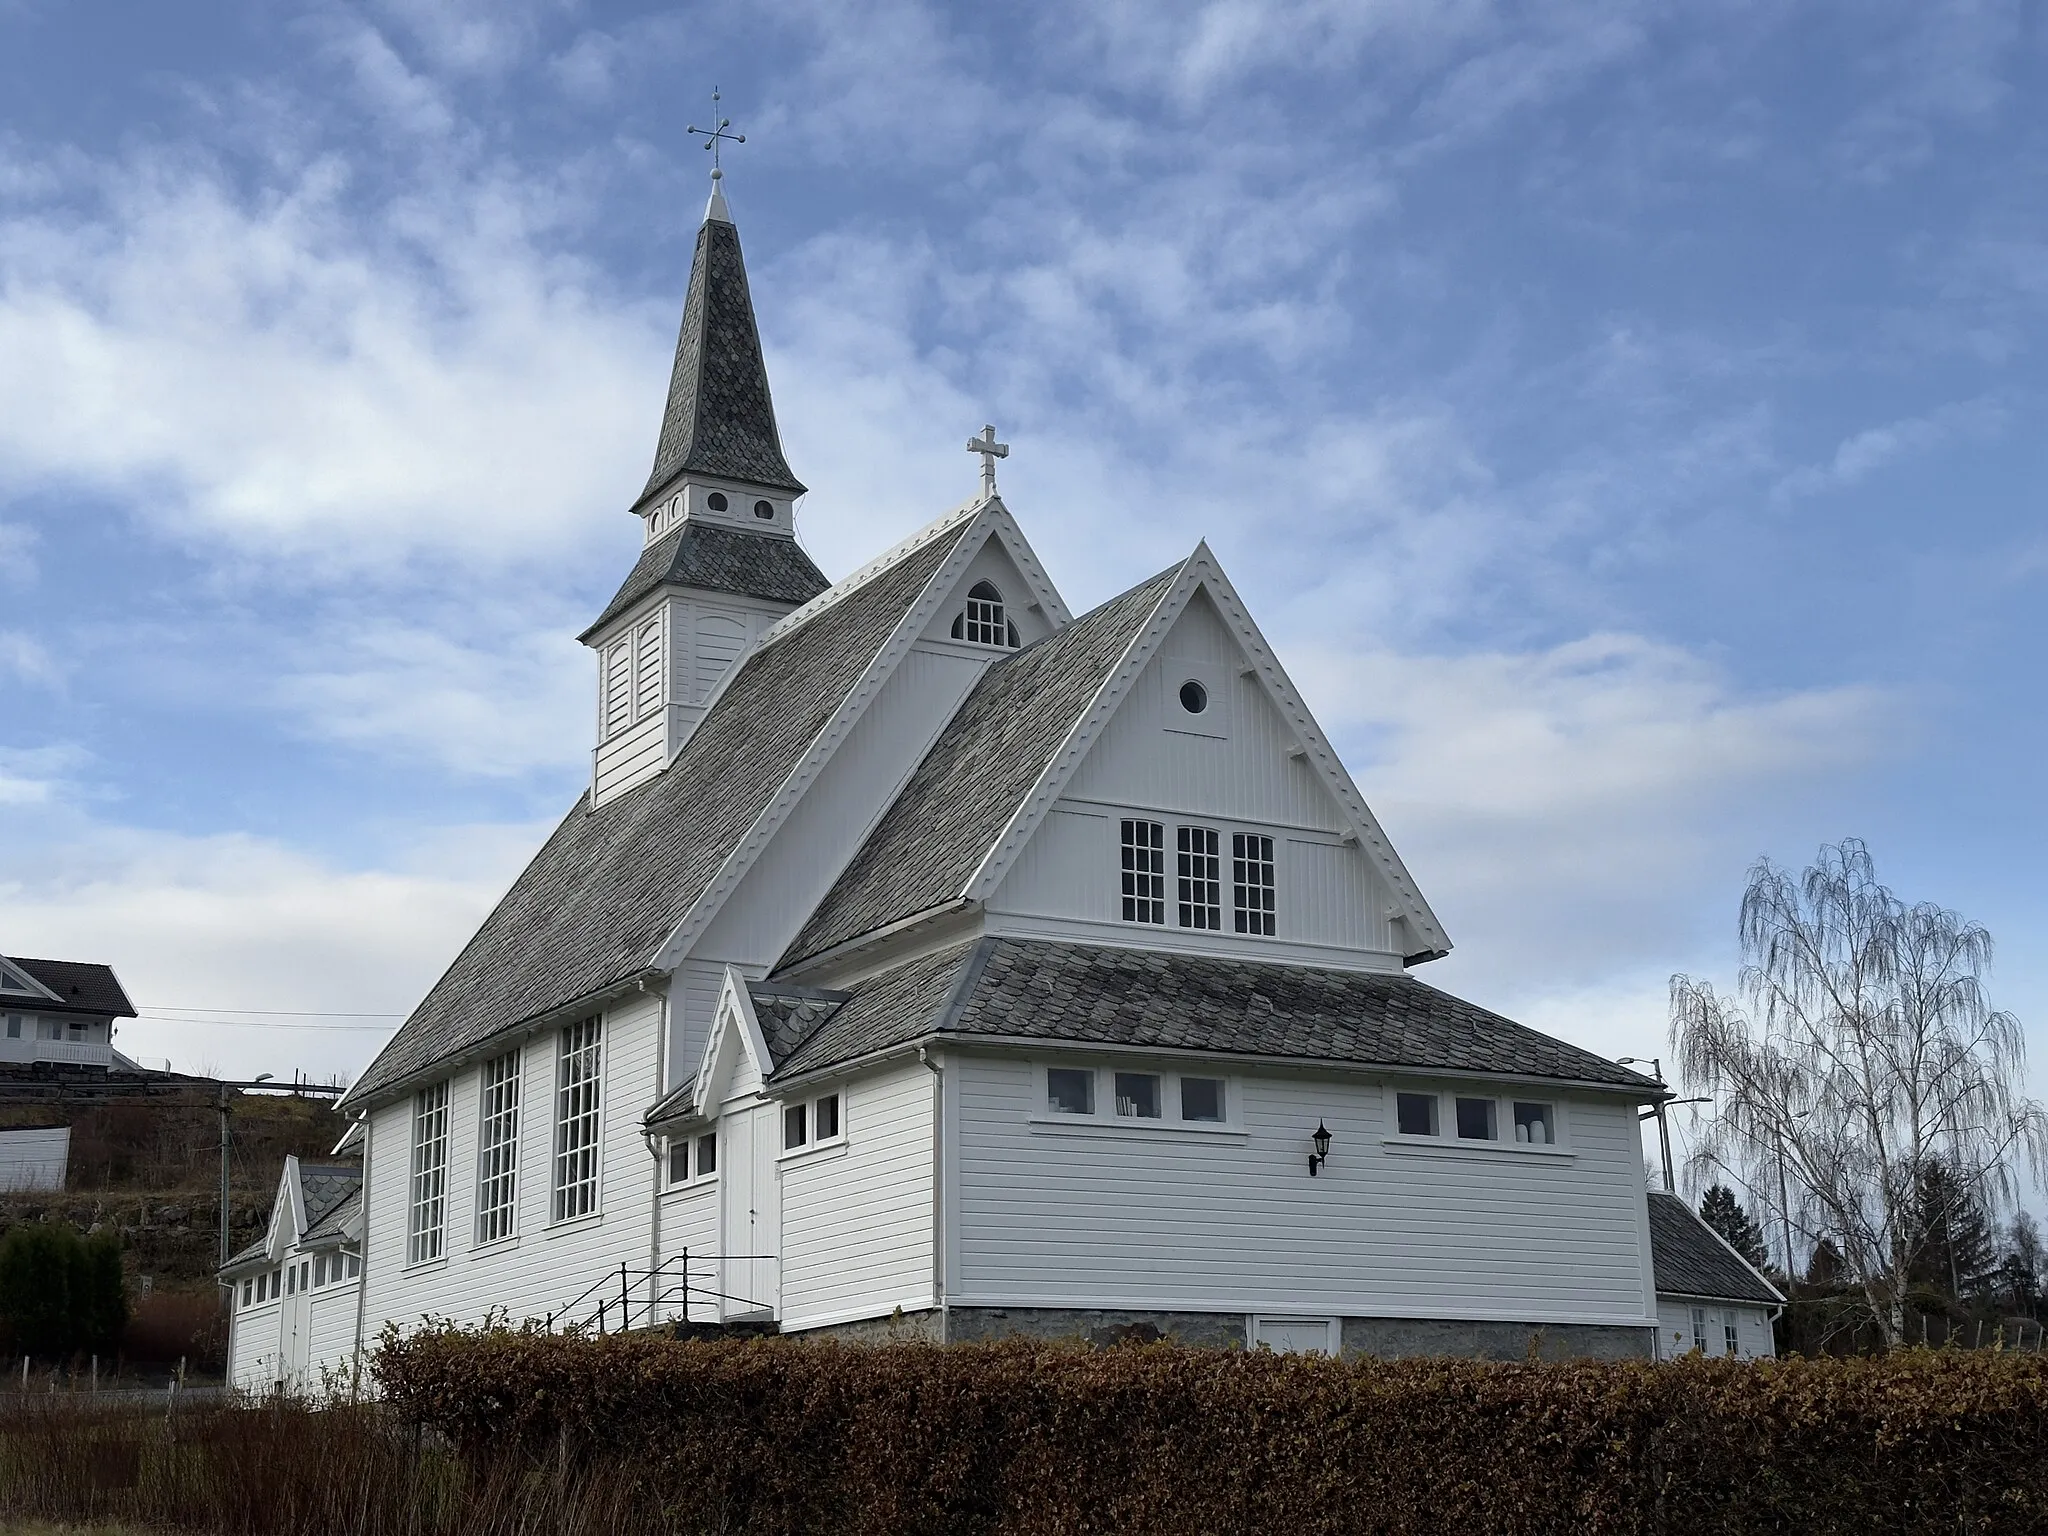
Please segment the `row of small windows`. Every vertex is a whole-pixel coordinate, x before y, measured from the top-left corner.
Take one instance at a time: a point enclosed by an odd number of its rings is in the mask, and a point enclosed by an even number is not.
[[[1458,1140],[1490,1142],[1502,1140],[1502,1101],[1491,1097],[1453,1096],[1452,1125]],[[1403,1091],[1396,1094],[1396,1125],[1400,1135],[1434,1137],[1444,1134],[1441,1094]],[[1512,1100],[1510,1114],[1512,1140],[1523,1145],[1544,1145],[1556,1142],[1556,1106],[1544,1101]]]
[[[1096,1116],[1099,1079],[1108,1078],[1109,1098],[1116,1117],[1139,1120],[1165,1120],[1170,1102],[1176,1119],[1194,1123],[1223,1123],[1226,1118],[1226,1086],[1224,1078],[1178,1075],[1171,1080],[1175,1092],[1168,1093],[1168,1075],[1152,1072],[1053,1067],[1045,1069],[1047,1112],[1057,1115]]]
[[[678,496],[648,514],[648,535],[650,539],[667,531],[683,519],[684,497]],[[705,503],[708,510],[719,513],[727,512],[731,505],[728,497],[722,492],[714,491],[707,495]],[[751,510],[757,519],[765,521],[773,520],[777,513],[773,503],[766,499],[756,499]]]
[[[1008,618],[1002,594],[993,583],[983,580],[971,587],[963,611],[954,618],[951,629],[952,638],[988,646],[1015,649],[1020,646],[1020,636],[1015,622]]]
[[[336,1253],[331,1255],[323,1254],[243,1279],[240,1288],[240,1306],[247,1307],[301,1292],[322,1288],[339,1281],[360,1277],[361,1261],[359,1255]]]
[[[783,1106],[782,1117],[783,1149],[788,1152],[839,1141],[843,1135],[840,1094],[833,1092]],[[667,1179],[670,1185],[681,1185],[706,1178],[717,1172],[718,1134],[712,1130],[698,1135],[672,1137],[667,1144]]]
[[[557,1223],[591,1214],[598,1209],[600,1168],[602,1043],[601,1019],[594,1016],[564,1028],[557,1037],[550,1218]],[[500,1242],[516,1235],[519,1192],[523,1052],[517,1049],[486,1062],[480,1070],[475,1244]],[[444,1081],[419,1090],[413,1104],[407,1261],[416,1264],[442,1259],[447,1247],[450,1083]]]
[[[91,1040],[95,1028],[87,1023],[32,1014],[9,1013],[5,1015],[4,1030],[6,1039],[32,1039],[48,1041],[67,1040],[77,1042]]]
[[[1223,873],[1220,832],[1207,826],[1180,826],[1175,829],[1174,910],[1179,927],[1220,932],[1223,928]],[[1121,821],[1120,846],[1122,918],[1128,922],[1165,926],[1168,912],[1165,826],[1142,818]],[[1235,933],[1270,937],[1276,933],[1276,872],[1272,837],[1263,834],[1235,833],[1231,835],[1230,879],[1231,927]]]

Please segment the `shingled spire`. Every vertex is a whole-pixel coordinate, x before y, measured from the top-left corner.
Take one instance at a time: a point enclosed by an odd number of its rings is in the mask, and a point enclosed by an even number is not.
[[[789,470],[780,442],[738,235],[717,184],[698,236],[664,418],[650,480],[632,510],[638,515],[674,491],[685,477],[695,475],[798,496],[806,489]]]

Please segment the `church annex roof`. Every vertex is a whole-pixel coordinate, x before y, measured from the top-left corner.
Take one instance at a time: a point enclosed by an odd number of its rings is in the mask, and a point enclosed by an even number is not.
[[[997,662],[984,674],[780,961],[784,968],[862,934],[957,898],[1178,575],[1178,565],[1098,606],[1058,632]]]
[[[609,605],[579,638],[586,640],[649,594],[665,586],[676,585],[731,592],[800,606],[828,588],[828,581],[795,540],[687,520],[646,546]]]
[[[651,476],[633,511],[661,498],[684,473],[695,472],[800,494],[806,489],[792,474],[782,452],[737,230],[728,220],[710,215],[699,229],[662,426]]]
[[[1419,1071],[1467,1072],[1606,1085],[1654,1098],[1660,1088],[1646,1077],[1409,977],[1025,938],[985,937],[904,962],[848,989],[844,1003],[775,1063],[778,1080],[844,1065],[922,1040],[1018,1040],[1160,1049]]]
[[[665,939],[707,888],[887,642],[970,524],[961,519],[787,627],[776,629],[743,662],[664,773],[592,810],[582,795],[467,945],[343,1100],[352,1105],[521,1024],[558,1013],[647,972]]]
[[[1679,1197],[1662,1191],[1650,1191],[1648,1198],[1655,1289],[1664,1294],[1767,1305],[1780,1304],[1785,1298],[1735,1252]]]

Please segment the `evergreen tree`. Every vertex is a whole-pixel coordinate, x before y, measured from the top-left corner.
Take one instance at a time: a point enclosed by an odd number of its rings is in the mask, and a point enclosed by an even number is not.
[[[1708,1189],[1699,1207],[1702,1220],[1751,1264],[1762,1271],[1768,1264],[1768,1251],[1761,1228],[1738,1201],[1733,1191],[1724,1185],[1717,1183]]]
[[[72,1354],[74,1337],[72,1299],[73,1257],[80,1244],[75,1230],[61,1223],[38,1222],[16,1225],[0,1239],[0,1326],[7,1334],[11,1353],[52,1360]]]
[[[111,1358],[119,1349],[128,1318],[120,1241],[115,1233],[102,1229],[79,1243],[72,1261],[71,1301],[75,1350]]]
[[[1839,1249],[1828,1237],[1823,1236],[1814,1245],[1805,1276],[1806,1282],[1819,1286],[1835,1286],[1844,1282],[1847,1266]]]
[[[1994,1230],[1975,1185],[1940,1158],[1929,1158],[1920,1165],[1910,1207],[1910,1219],[1902,1234],[1909,1247],[1908,1271],[1913,1281],[1959,1299],[1979,1293],[1987,1282],[1994,1283],[2001,1259]]]
[[[2015,1313],[2039,1319],[2043,1306],[2044,1262],[2043,1243],[2033,1217],[2023,1210],[2016,1213],[2008,1229],[2005,1254],[2001,1268],[2007,1303]]]

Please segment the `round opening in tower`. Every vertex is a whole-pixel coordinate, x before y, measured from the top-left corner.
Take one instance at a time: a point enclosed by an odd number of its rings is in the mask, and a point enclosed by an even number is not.
[[[1207,690],[1201,682],[1191,679],[1182,684],[1179,693],[1179,700],[1184,710],[1191,714],[1199,714],[1205,711],[1208,701]]]
[[[723,512],[727,510],[729,505],[727,497],[721,492],[713,491],[707,496],[706,503],[709,510],[716,512]]]
[[[764,499],[756,501],[753,508],[754,514],[757,518],[765,520],[772,519],[775,515],[775,508],[770,501]]]

